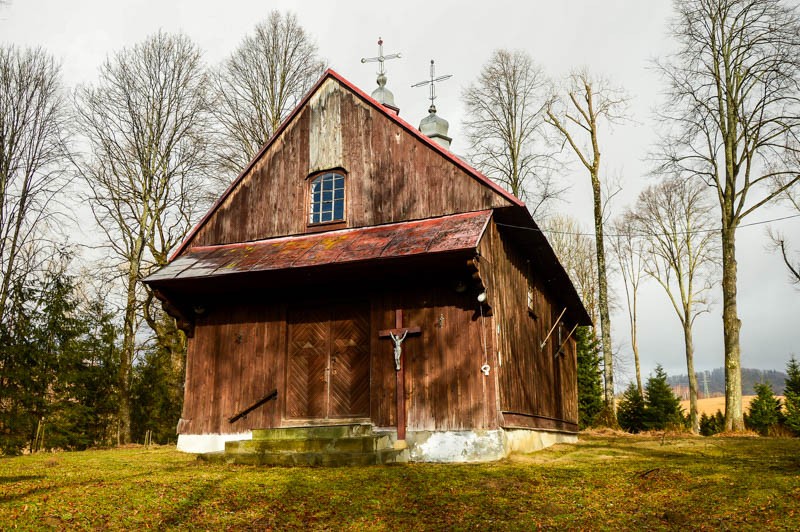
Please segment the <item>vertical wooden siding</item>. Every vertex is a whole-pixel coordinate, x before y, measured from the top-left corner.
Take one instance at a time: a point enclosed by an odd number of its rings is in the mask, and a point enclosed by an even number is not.
[[[481,275],[487,285],[489,300],[493,310],[496,327],[494,334],[497,343],[496,360],[499,365],[498,374],[500,409],[505,413],[506,425],[511,418],[516,425],[526,416],[533,419],[525,422],[530,426],[544,428],[568,428],[561,421],[571,424],[577,423],[577,389],[574,342],[568,341],[564,349],[565,355],[557,360],[554,356],[558,345],[556,332],[542,345],[555,320],[563,309],[512,242],[510,236],[501,233],[492,220],[480,245],[481,261]],[[529,281],[535,289],[534,318],[528,311],[527,297]]]
[[[197,319],[194,338],[189,339],[184,405],[180,432],[189,434],[238,432],[257,427],[270,427],[279,425],[283,393],[279,393],[278,402],[272,401],[232,425],[226,420],[274,389],[284,390],[284,357],[274,357],[270,353],[286,353],[285,312],[283,306],[258,306],[236,305],[213,309],[208,316]]]
[[[317,96],[300,112],[195,236],[189,246],[242,242],[306,232],[307,177],[310,173],[324,168],[342,167],[346,172],[346,227],[359,227],[473,211],[508,205],[508,201],[473,178],[331,78],[322,86]]]
[[[495,384],[495,364],[488,359],[492,372],[487,378],[479,369],[486,361],[482,345],[485,332],[488,354],[492,354],[492,317],[480,318],[474,292],[456,293],[454,280],[450,278],[423,284],[398,284],[373,288],[359,287],[362,292],[371,293],[369,335],[370,371],[353,371],[354,378],[369,385],[369,415],[376,427],[396,426],[395,373],[391,341],[378,337],[377,331],[393,327],[397,307],[404,310],[404,325],[421,326],[422,334],[409,337],[402,345],[405,358],[407,425],[409,430],[489,429],[498,427]],[[308,417],[309,413],[285,385],[287,340],[288,336],[286,303],[219,306],[197,323],[194,338],[189,340],[186,391],[181,434],[225,433],[295,424],[290,418]],[[274,388],[279,390],[278,400],[267,404],[232,425],[226,420]],[[362,399],[356,397],[347,408],[363,411]]]
[[[419,336],[409,336],[403,344],[405,363],[405,386],[408,430],[438,430],[487,429],[497,427],[494,375],[484,376],[480,370],[485,361],[482,345],[484,330],[487,342],[491,342],[492,319],[479,316],[475,294],[468,292],[459,294],[454,291],[455,281],[447,281],[424,286],[400,288],[397,292],[386,291],[374,300],[372,314],[378,328],[385,329],[393,326],[395,308],[404,309],[404,326],[421,326],[422,331]],[[396,425],[395,380],[391,343],[387,340],[374,338],[372,350],[374,383],[378,388],[373,391],[373,421],[379,426],[391,427]],[[486,349],[487,357],[492,351],[491,343]]]

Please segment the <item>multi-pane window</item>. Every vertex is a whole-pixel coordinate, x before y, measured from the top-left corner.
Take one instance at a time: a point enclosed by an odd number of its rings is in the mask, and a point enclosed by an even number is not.
[[[310,198],[309,223],[313,224],[340,221],[344,221],[344,186],[345,180],[344,175],[332,172],[328,172],[320,175],[313,179],[310,186]]]

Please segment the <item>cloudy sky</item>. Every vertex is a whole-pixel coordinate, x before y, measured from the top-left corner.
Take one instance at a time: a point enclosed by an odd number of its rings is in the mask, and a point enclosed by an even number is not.
[[[316,40],[320,53],[333,68],[369,93],[375,85],[375,66],[360,64],[360,57],[377,55],[376,39],[383,36],[386,53],[402,52],[403,58],[386,63],[390,87],[405,119],[415,124],[427,114],[427,90],[409,86],[427,78],[430,58],[436,60],[438,74],[453,74],[453,78],[437,87],[439,114],[450,121],[454,152],[463,153],[461,90],[477,76],[481,66],[496,48],[523,49],[556,80],[575,68],[586,67],[623,87],[631,95],[630,122],[605,131],[602,142],[606,173],[620,178],[623,188],[612,208],[622,210],[650,181],[646,156],[653,145],[658,124],[653,120],[653,110],[661,98],[659,76],[651,67],[651,60],[668,54],[673,44],[667,33],[672,4],[667,0],[578,0],[513,2],[421,1],[385,2],[345,1],[143,0],[11,0],[10,5],[0,7],[0,42],[42,46],[62,61],[65,86],[70,87],[95,80],[98,66],[111,51],[134,44],[157,30],[187,33],[205,52],[205,61],[211,66],[223,60],[271,9],[295,11],[301,23]],[[790,354],[800,355],[800,292],[791,285],[779,257],[766,246],[765,228],[771,226],[792,238],[800,249],[800,218],[743,228],[738,232],[739,288],[743,366],[767,369],[783,369]],[[686,372],[679,321],[660,290],[652,282],[642,290],[641,353],[645,375],[661,362],[670,374]],[[712,369],[723,365],[720,293],[715,293],[717,304],[696,323],[696,370]],[[572,187],[567,200],[555,207],[580,219],[587,231],[591,226],[589,179],[574,165],[561,178]],[[633,377],[626,316],[621,309],[612,316],[614,341],[621,353],[622,381]],[[772,207],[753,214],[746,222],[758,222],[793,214],[782,207]]]

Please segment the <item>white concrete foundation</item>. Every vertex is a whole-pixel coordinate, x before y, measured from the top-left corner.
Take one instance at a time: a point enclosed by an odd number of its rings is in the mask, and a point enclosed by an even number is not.
[[[483,462],[499,460],[514,452],[523,453],[534,452],[559,443],[578,443],[578,434],[564,432],[524,429],[471,430],[457,431],[407,431],[405,443],[396,441],[396,431],[386,429],[377,431],[387,437],[384,447],[404,450],[398,461],[425,462]],[[177,450],[190,453],[204,453],[224,451],[226,441],[252,440],[252,431],[233,434],[204,434],[200,435],[184,434],[178,436]]]
[[[422,462],[482,462],[499,460],[514,452],[525,453],[537,451],[558,443],[577,443],[578,439],[577,434],[561,432],[525,429],[499,429],[495,430],[438,431],[409,431],[406,436],[409,461]]]
[[[225,442],[230,441],[235,441],[252,440],[252,432],[248,431],[243,433],[227,434],[182,434],[178,436],[177,449],[180,451],[190,453],[204,453],[225,451]]]
[[[429,462],[477,462],[499,460],[505,456],[503,430],[492,430],[490,431],[414,431],[406,433],[406,440],[408,444],[410,461]]]
[[[506,455],[514,452],[527,453],[541,450],[555,444],[564,443],[574,444],[578,442],[578,435],[573,433],[569,433],[553,431],[531,430],[525,429],[505,429],[505,443]]]

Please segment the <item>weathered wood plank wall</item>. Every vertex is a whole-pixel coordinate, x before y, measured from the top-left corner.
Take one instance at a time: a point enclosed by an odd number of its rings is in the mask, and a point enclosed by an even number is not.
[[[378,427],[395,427],[397,422],[395,370],[391,341],[378,337],[378,330],[393,328],[396,308],[404,310],[404,325],[422,327],[421,335],[408,337],[404,343],[407,426],[409,430],[495,429],[498,425],[494,365],[488,358],[492,352],[492,318],[480,316],[474,292],[456,293],[454,279],[444,279],[437,283],[393,284],[387,287],[361,288],[364,293],[370,293],[369,316],[369,370],[355,373],[359,379],[369,379],[369,417]],[[209,311],[209,315],[198,320],[194,337],[189,342],[186,391],[181,434],[224,433],[302,423],[307,407],[287,403],[292,397],[285,386],[287,373],[286,360],[288,329],[286,323],[288,303],[284,301],[265,304],[222,304]],[[226,420],[274,388],[279,390],[278,400],[267,403],[231,426]],[[484,376],[479,369],[487,361],[493,367],[490,376]],[[292,300],[291,308],[303,307],[303,300]],[[484,335],[488,343],[485,356],[482,348]],[[337,411],[335,406],[330,419],[334,423]],[[364,411],[357,400],[359,415]],[[313,307],[319,303],[307,301]]]
[[[482,344],[484,332],[490,343],[492,323],[491,318],[481,318],[473,292],[455,293],[455,281],[449,280],[437,285],[401,288],[393,293],[385,292],[373,301],[373,318],[379,327],[384,329],[393,326],[395,308],[403,308],[406,326],[420,326],[422,331],[420,336],[409,336],[403,344],[405,363],[405,384],[408,430],[436,430],[485,429],[497,427],[494,375],[484,376],[480,369],[485,362]],[[374,383],[382,387],[373,394],[373,421],[379,426],[395,426],[396,421],[394,368],[392,362],[391,342],[373,339],[373,365]],[[486,357],[490,356],[492,345],[486,347]]]
[[[184,404],[180,432],[189,434],[238,432],[252,428],[278,426],[280,413],[275,401],[271,401],[230,426],[227,419],[252,404],[273,389],[280,389],[278,401],[282,401],[285,357],[271,357],[269,353],[285,353],[285,306],[222,305],[210,310],[208,315],[198,319],[194,337],[189,340]]]
[[[391,120],[330,78],[311,101],[294,119],[281,136],[255,165],[195,236],[189,246],[241,242],[302,233],[307,231],[307,178],[312,172],[341,166],[346,172],[346,227],[359,227],[480,210],[509,205],[508,201],[470,176],[409,133],[393,124]]]
[[[511,242],[510,237],[500,232],[493,220],[488,227],[480,246],[482,278],[485,282],[496,325],[495,331],[500,408],[503,414],[505,426],[575,430],[577,421],[577,390],[574,341],[570,340],[565,344],[565,355],[557,360],[554,356],[558,345],[557,331],[542,345],[563,308],[531,269],[527,261]],[[534,314],[528,312],[528,291],[530,282],[534,290]]]

